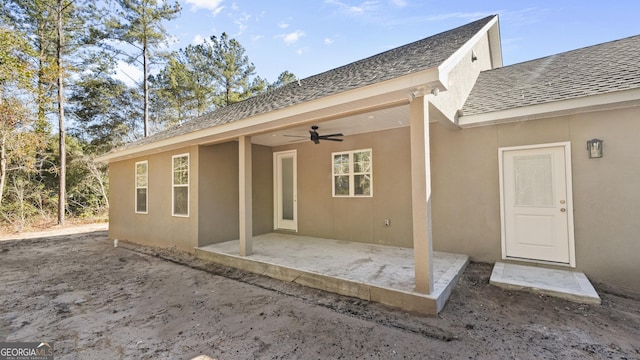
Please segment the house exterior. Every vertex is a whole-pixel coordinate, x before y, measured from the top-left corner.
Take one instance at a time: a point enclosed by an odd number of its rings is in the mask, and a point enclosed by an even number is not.
[[[427,294],[433,291],[432,251],[460,253],[483,262],[508,261],[580,270],[593,280],[640,291],[640,268],[636,259],[640,253],[640,153],[635,148],[640,132],[640,69],[636,55],[640,49],[640,35],[503,68],[497,15],[489,17],[288,85],[219,110],[105,154],[96,160],[109,163],[110,199],[109,237],[150,245],[191,250],[206,245],[240,239],[240,255],[251,256],[253,236],[277,231],[321,238],[413,248],[416,290]],[[308,141],[309,131],[315,124],[320,135],[342,133],[344,141]],[[586,141],[601,139],[602,157],[590,158]]]

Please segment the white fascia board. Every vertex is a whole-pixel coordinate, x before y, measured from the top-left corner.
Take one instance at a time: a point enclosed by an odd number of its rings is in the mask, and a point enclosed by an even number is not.
[[[496,22],[494,26],[489,29],[488,34],[490,50],[491,58],[491,65],[493,69],[498,68],[503,66],[502,50],[501,45],[501,39],[500,32],[499,19],[496,15]]]
[[[468,54],[484,35],[489,33],[493,26],[497,26],[498,20],[497,15],[480,30],[470,39],[448,58],[438,67],[440,77],[440,81],[443,85],[444,88],[439,90],[447,90],[449,86],[448,81],[448,75]],[[493,51],[495,48],[491,47],[492,57],[494,56]],[[490,39],[494,39],[491,36],[487,35]],[[501,62],[501,54],[500,57],[500,64]]]
[[[155,152],[159,149],[164,151],[199,143],[198,139],[218,137],[222,140],[230,140],[238,137],[238,131],[247,130],[243,135],[251,135],[251,128],[285,118],[290,118],[325,109],[329,109],[354,102],[382,95],[406,91],[405,95],[407,99],[412,92],[427,87],[432,88],[444,86],[439,81],[439,72],[437,68],[431,68],[420,72],[404,76],[356,89],[324,97],[307,102],[268,112],[251,117],[227,123],[198,130],[134,147],[118,150],[104,154],[96,158],[94,162],[108,162],[112,160],[126,159],[143,154]],[[340,114],[327,114],[327,117]]]
[[[588,112],[600,111],[631,107],[640,106],[640,88],[636,89],[628,90],[604,94],[588,96],[578,98],[516,108],[474,115],[464,116],[458,117],[458,127],[467,128],[513,122],[555,117]]]

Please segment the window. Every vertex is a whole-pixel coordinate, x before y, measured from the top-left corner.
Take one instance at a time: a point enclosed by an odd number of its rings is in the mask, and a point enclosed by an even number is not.
[[[338,197],[368,197],[372,196],[372,149],[333,153],[333,196]]]
[[[172,214],[175,216],[189,216],[189,154],[182,154],[180,155],[176,155],[172,157],[172,209]]]
[[[147,214],[148,210],[148,161],[135,162],[135,213]]]

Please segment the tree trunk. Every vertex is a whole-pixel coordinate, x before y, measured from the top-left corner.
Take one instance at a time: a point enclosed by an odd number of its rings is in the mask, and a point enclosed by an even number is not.
[[[143,72],[144,102],[144,137],[147,137],[149,134],[149,99],[148,74],[148,53],[146,39],[145,37],[143,44]]]
[[[62,0],[58,0],[57,3],[57,38],[56,55],[57,75],[58,89],[57,94],[59,122],[59,150],[60,160],[59,182],[58,225],[64,225],[65,220],[66,186],[66,160],[65,137],[64,97],[63,96],[64,85],[63,80],[62,53],[63,47],[63,24],[62,20],[63,12],[63,7]]]
[[[5,186],[7,173],[6,172],[7,165],[6,152],[6,132],[2,130],[0,141],[0,206],[2,202],[4,188]]]

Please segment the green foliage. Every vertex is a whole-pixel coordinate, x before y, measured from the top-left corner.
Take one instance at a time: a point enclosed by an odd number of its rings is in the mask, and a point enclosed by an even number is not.
[[[200,45],[190,45],[168,55],[166,64],[158,74],[149,78],[153,90],[152,99],[154,117],[160,126],[167,126],[182,122],[218,108],[223,107],[285,84],[296,79],[295,75],[287,71],[283,72],[275,84],[270,84],[264,79],[255,75],[255,67],[245,54],[245,50],[237,40],[229,38],[225,32],[219,37],[214,36]]]
[[[83,74],[78,80],[69,99],[71,103],[70,113],[75,120],[76,127],[69,132],[86,143],[91,153],[98,154],[106,152],[113,148],[135,140],[142,135],[140,129],[136,127],[136,119],[141,117],[142,100],[139,91],[128,87],[122,82],[113,78],[107,73],[96,71]]]
[[[0,226],[12,226],[14,230],[23,230],[35,224],[54,221],[59,195],[58,188],[65,188],[67,197],[62,213],[72,217],[88,217],[104,214],[108,206],[107,168],[93,162],[92,157],[144,136],[140,120],[152,116],[157,129],[187,120],[296,80],[295,76],[285,70],[272,85],[255,74],[255,67],[249,60],[241,44],[224,33],[198,45],[191,45],[170,54],[161,53],[168,36],[163,23],[178,16],[180,10],[177,2],[173,5],[164,0],[108,0],[104,2],[85,0],[7,0],[0,3],[0,140]],[[130,87],[114,77],[118,59],[141,65],[145,74],[143,85]],[[64,113],[71,122],[69,134],[54,134],[56,119],[64,126]],[[59,139],[64,139],[64,162],[60,152]],[[63,173],[67,183],[59,186]],[[56,100],[57,89],[63,89]]]
[[[0,84],[4,87],[12,85],[24,88],[28,86],[34,71],[29,61],[29,57],[33,56],[34,52],[24,36],[20,36],[18,32],[0,25],[0,48],[4,50],[0,52]]]
[[[223,32],[219,38],[215,36],[211,36],[210,41],[202,44],[200,46],[206,47],[206,52],[213,66],[214,76],[218,83],[218,95],[216,101],[216,105],[220,107],[226,106],[254,95],[254,90],[250,85],[249,80],[251,76],[255,74],[255,66],[249,60],[245,53],[245,49],[237,40],[229,38],[227,34]]]
[[[292,82],[297,81],[297,77],[292,73],[286,70],[280,74],[275,82],[269,86],[269,89],[273,89],[278,88]]]
[[[179,58],[179,54],[174,54],[168,61],[164,68],[155,76],[151,76],[149,80],[152,87],[155,91],[154,96],[156,106],[161,106],[162,111],[157,117],[161,124],[165,126],[178,123],[193,116],[197,108],[196,97],[198,86],[193,76],[193,70],[189,63]]]
[[[163,25],[163,21],[174,19],[179,15],[180,9],[180,4],[176,1],[173,6],[164,1],[152,0],[114,0],[119,8],[106,22],[112,38],[135,46],[141,52],[147,49],[155,49],[161,45],[166,41],[168,34]],[[136,61],[137,56],[134,55],[129,58],[131,62]]]
[[[164,1],[152,0],[115,0],[121,9],[115,12],[117,13],[106,21],[106,27],[108,35],[111,39],[131,45],[134,49],[125,54],[129,63],[139,63],[143,70],[143,120],[145,137],[149,135],[149,100],[150,96],[148,83],[149,67],[158,54],[155,53],[169,36],[163,26],[163,21],[170,20],[178,16],[181,8],[176,0],[174,7]]]

